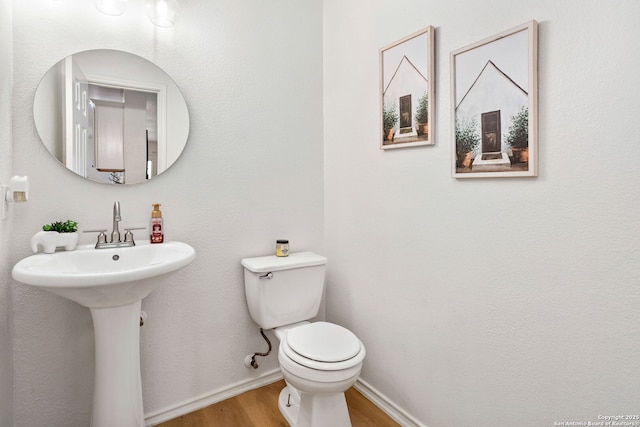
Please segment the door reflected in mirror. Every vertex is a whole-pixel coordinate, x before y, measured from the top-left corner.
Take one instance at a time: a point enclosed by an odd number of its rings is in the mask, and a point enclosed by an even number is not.
[[[78,175],[93,181],[112,184],[133,184],[147,181],[168,169],[178,158],[184,149],[189,133],[189,116],[185,100],[172,79],[160,68],[145,59],[129,53],[112,50],[91,50],[69,56],[53,66],[42,79],[36,91],[34,102],[34,121],[41,139],[48,151],[64,166]]]

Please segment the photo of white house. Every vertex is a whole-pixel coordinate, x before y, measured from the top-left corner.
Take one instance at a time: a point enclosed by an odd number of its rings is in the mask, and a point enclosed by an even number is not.
[[[453,54],[454,79],[455,87],[454,91],[455,165],[455,173],[528,172],[530,168],[529,155],[529,112],[531,84],[529,80],[531,60],[529,27],[526,26],[505,37],[497,37],[493,41]]]
[[[432,96],[431,68],[433,64],[430,58],[433,34],[431,27],[410,36],[386,48],[381,49],[380,57],[381,77],[382,148],[396,148],[405,144],[416,145],[430,144],[429,127],[432,117],[430,105]]]

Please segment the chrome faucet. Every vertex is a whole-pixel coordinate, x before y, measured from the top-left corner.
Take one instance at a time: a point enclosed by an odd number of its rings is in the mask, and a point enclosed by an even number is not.
[[[113,230],[111,236],[110,243],[117,243],[121,242],[121,238],[118,226],[118,224],[121,220],[120,205],[119,201],[115,201],[113,208]]]
[[[132,230],[138,230],[147,228],[145,227],[141,227],[125,228],[124,241],[122,241],[119,229],[119,222],[122,221],[119,201],[115,201],[113,208],[113,228],[109,242],[107,242],[106,230],[102,229],[94,230],[86,230],[83,232],[99,232],[95,249],[111,248],[135,246],[134,236],[133,235]]]

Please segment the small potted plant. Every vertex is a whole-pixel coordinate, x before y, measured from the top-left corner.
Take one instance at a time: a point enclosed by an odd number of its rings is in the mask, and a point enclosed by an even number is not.
[[[455,138],[456,150],[457,166],[460,167],[467,168],[471,166],[472,154],[478,149],[480,142],[480,136],[477,127],[477,122],[472,119],[456,119]]]
[[[78,240],[77,225],[75,221],[68,220],[63,222],[59,221],[43,225],[42,230],[35,234],[31,240],[31,246],[34,253],[41,249],[45,253],[54,253],[57,247],[62,247],[66,250],[74,250],[77,245]]]
[[[417,131],[419,135],[424,135],[428,137],[428,97],[426,93],[418,100],[418,105],[416,111],[415,117],[414,117],[417,124]]]
[[[397,122],[399,117],[396,105],[394,104],[389,105],[385,103],[383,109],[383,127],[384,133],[383,138],[387,141],[392,141],[394,136],[394,127]]]
[[[528,163],[528,107],[523,107],[516,115],[511,117],[512,123],[509,128],[506,140],[507,145],[511,148],[514,162],[519,163]]]

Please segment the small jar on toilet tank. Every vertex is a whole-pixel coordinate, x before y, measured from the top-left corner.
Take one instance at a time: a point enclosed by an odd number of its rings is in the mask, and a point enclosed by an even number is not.
[[[289,241],[284,239],[281,239],[276,241],[276,256],[281,257],[287,257],[289,254]]]

